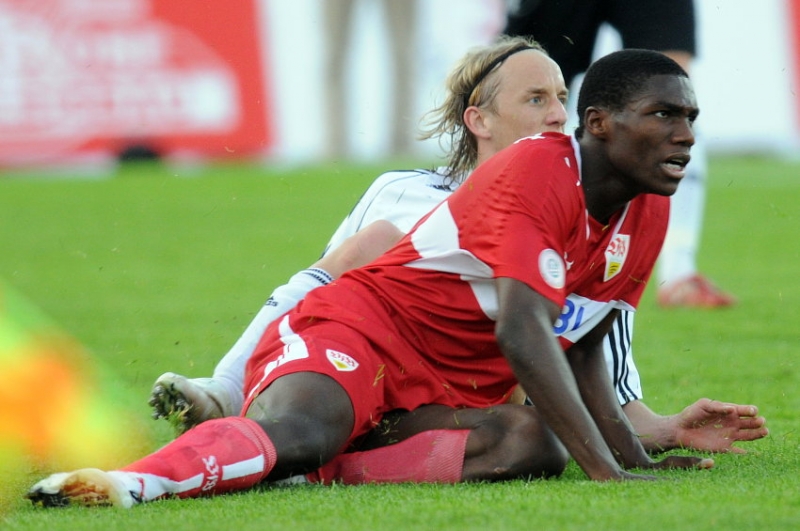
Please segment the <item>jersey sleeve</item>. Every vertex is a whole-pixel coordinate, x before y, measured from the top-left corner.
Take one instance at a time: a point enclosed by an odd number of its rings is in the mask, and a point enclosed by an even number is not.
[[[406,234],[421,218],[452,193],[447,187],[428,187],[428,177],[432,174],[424,170],[387,172],[378,177],[363,194],[350,213],[342,222],[332,236],[322,255],[337,247],[346,239],[368,225],[378,220],[385,220],[390,222]]]
[[[611,329],[604,339],[603,346],[606,363],[612,383],[620,405],[624,405],[632,401],[642,399],[642,391],[639,373],[633,359],[632,340],[634,317],[635,312],[623,310],[619,314]]]
[[[533,138],[514,145],[478,168],[470,179],[455,193],[463,198],[458,206],[451,200],[456,221],[461,228],[460,233],[461,245],[492,268],[494,278],[507,277],[519,280],[558,305],[562,305],[565,299],[566,265],[564,257],[571,245],[582,204],[575,159],[565,156],[571,149],[553,149],[552,140],[542,147],[533,144],[543,139]]]

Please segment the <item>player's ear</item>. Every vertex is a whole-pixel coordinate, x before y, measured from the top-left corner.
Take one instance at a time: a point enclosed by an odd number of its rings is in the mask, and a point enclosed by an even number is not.
[[[585,112],[584,117],[584,127],[585,131],[594,136],[600,138],[604,138],[607,136],[611,118],[611,114],[606,110],[595,107],[588,107]]]
[[[478,138],[487,139],[491,137],[490,123],[486,121],[491,119],[480,109],[476,106],[469,106],[464,112],[463,116],[464,124],[473,135]]]

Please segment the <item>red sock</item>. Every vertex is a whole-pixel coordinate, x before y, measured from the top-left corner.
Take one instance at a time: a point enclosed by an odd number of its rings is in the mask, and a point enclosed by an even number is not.
[[[181,497],[190,497],[215,494],[248,488],[257,484],[267,476],[275,464],[276,456],[274,445],[255,421],[241,417],[228,417],[204,422],[148,456],[127,466],[120,470],[136,473],[142,483],[142,490],[146,499],[153,499],[162,495],[171,494]]]
[[[418,483],[455,483],[461,480],[467,440],[470,430],[434,430],[421,433],[399,443],[367,451],[341,454],[316,471],[307,475],[308,481],[328,484],[339,482],[345,484],[417,482]]]

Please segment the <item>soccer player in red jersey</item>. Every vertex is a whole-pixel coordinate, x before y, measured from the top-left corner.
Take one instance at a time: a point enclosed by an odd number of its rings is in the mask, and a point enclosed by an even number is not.
[[[181,433],[205,420],[240,414],[243,403],[245,366],[268,324],[293,308],[310,290],[330,282],[347,270],[375,259],[412,228],[419,219],[454,192],[475,167],[519,138],[549,131],[563,132],[567,89],[559,68],[537,43],[521,37],[504,37],[493,43],[471,49],[454,67],[446,83],[446,97],[442,104],[428,114],[426,137],[452,140],[447,167],[385,172],[371,185],[333,235],[323,257],[313,266],[294,275],[287,284],[275,290],[239,339],[217,365],[211,378],[189,378],[170,372],[161,375],[154,384],[150,400],[156,417],[169,418]],[[658,415],[645,405],[638,371],[633,359],[632,338],[635,312],[623,309],[603,342],[606,362],[619,402],[648,451],[655,452],[681,447],[703,450],[744,452],[732,443],[760,438],[768,433],[755,406],[726,403],[702,398],[675,415]],[[554,330],[568,338],[581,336],[595,324],[584,318],[586,310],[569,297]]]
[[[523,138],[482,164],[463,185],[417,224],[394,248],[378,259],[311,293],[294,309],[268,328],[248,366],[245,415],[206,421],[149,456],[113,472],[88,469],[54,475],[34,485],[28,497],[47,506],[68,503],[131,505],[169,495],[188,497],[227,492],[308,472],[324,478],[328,466],[343,482],[466,481],[559,475],[571,455],[592,480],[654,479],[626,469],[708,468],[712,460],[676,455],[657,462],[648,455],[616,399],[603,362],[602,341],[620,310],[636,308],[664,240],[669,212],[668,197],[675,192],[689,162],[697,105],[689,78],[676,62],[657,52],[624,49],[599,60],[587,72],[578,102],[581,124],[573,138],[554,132]],[[416,421],[400,442],[373,449],[363,441],[384,416],[398,410],[411,411]],[[536,407],[506,403],[517,382],[526,390]],[[594,323],[581,336],[556,335],[554,328],[577,329],[579,323]],[[575,312],[563,313],[571,299]]]

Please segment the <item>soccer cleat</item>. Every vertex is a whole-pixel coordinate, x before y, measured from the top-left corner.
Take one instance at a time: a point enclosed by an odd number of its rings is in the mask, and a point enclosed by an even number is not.
[[[686,278],[666,284],[658,289],[657,298],[658,304],[663,307],[714,308],[727,307],[736,303],[736,298],[720,289],[705,277],[696,274]]]
[[[239,412],[234,411],[225,389],[216,381],[212,378],[198,378],[190,379],[174,373],[168,372],[161,375],[155,382],[148,402],[153,408],[153,419],[165,418],[175,427],[176,431],[180,434],[207,420],[233,415]]]
[[[25,496],[35,505],[40,505],[44,507],[61,507],[74,504],[88,507],[111,506],[123,508],[129,508],[141,501],[140,495],[125,488],[122,481],[112,474],[98,469],[87,468],[67,473],[56,473],[36,483]]]

